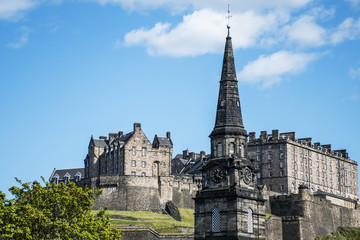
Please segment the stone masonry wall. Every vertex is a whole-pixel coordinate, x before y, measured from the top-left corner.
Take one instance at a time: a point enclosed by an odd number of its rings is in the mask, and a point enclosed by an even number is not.
[[[359,209],[349,208],[332,204],[331,202],[323,197],[310,195],[308,188],[299,189],[299,194],[293,194],[289,196],[284,196],[270,197],[272,214],[283,218],[282,219],[283,239],[290,239],[289,236],[292,235],[292,239],[313,239],[317,236],[321,236],[328,235],[335,231],[337,227],[341,226],[346,227],[359,226],[360,222],[360,213]]]
[[[194,208],[194,203],[193,199],[197,186],[191,182],[191,178],[185,178],[177,179],[173,176],[167,177],[153,177],[131,176],[120,176],[116,175],[108,176],[101,176],[97,179],[92,181],[98,181],[97,184],[102,190],[102,195],[98,196],[94,203],[93,209],[102,209],[107,207],[111,210],[142,211],[148,211],[161,212],[166,202],[172,200],[179,208]]]

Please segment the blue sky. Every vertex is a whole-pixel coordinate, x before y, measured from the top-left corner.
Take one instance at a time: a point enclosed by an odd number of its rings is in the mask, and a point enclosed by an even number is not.
[[[174,144],[174,155],[187,148],[191,151],[209,151],[210,146],[208,137],[214,125],[216,107],[227,21],[227,1],[211,0],[47,0],[0,0],[0,148],[2,155],[0,174],[0,190],[6,192],[9,187],[15,184],[14,176],[27,181],[39,180],[40,176],[49,177],[53,169],[82,167],[91,135],[95,137],[118,131],[131,132],[134,122],[140,122],[145,133],[151,141],[156,133],[162,137],[170,130]],[[359,136],[360,132],[360,0],[329,0],[325,1],[303,0],[253,0],[249,1],[231,1],[231,29],[244,123],[248,132],[277,129],[281,132],[296,131],[298,137],[312,137],[314,141],[332,145],[333,149],[347,149],[352,160],[360,160]]]

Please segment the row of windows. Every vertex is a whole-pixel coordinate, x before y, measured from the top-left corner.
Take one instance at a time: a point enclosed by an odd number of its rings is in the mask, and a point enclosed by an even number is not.
[[[224,153],[223,152],[223,144],[220,142],[218,142],[217,145],[217,157],[222,157]],[[228,149],[228,154],[231,155],[235,153],[235,143],[231,142],[230,144],[229,142]],[[239,153],[242,157],[243,155],[243,150],[242,152],[243,147],[244,146],[240,145]]]
[[[146,156],[147,152],[147,149],[144,147],[142,147],[142,151],[141,154],[142,156]],[[132,147],[132,155],[135,156],[136,154],[136,147]],[[166,151],[162,151],[162,155],[165,156],[166,156]],[[155,154],[156,156],[156,153]]]
[[[219,210],[217,209],[219,208],[214,208],[212,211],[212,227],[211,231],[214,232],[221,232],[221,215]],[[253,233],[253,210],[250,208],[248,208],[247,211],[247,232],[249,233]]]
[[[285,175],[285,171],[284,170],[280,170],[279,175],[280,177],[284,177]],[[268,173],[268,178],[272,178],[273,177],[273,173],[274,172],[270,171]],[[257,174],[257,178],[260,179],[262,175],[261,174],[259,171]]]
[[[273,159],[273,155],[271,154],[272,153],[268,154],[268,160],[272,160]],[[279,157],[280,159],[284,159],[284,155],[285,157],[284,153],[280,153]],[[261,154],[258,154],[257,157],[257,161],[261,161]]]
[[[279,185],[279,189],[282,193],[285,189],[284,185]],[[273,191],[274,189],[272,184],[269,184],[268,186],[268,190]]]
[[[136,176],[136,171],[132,171],[131,174],[132,176]],[[146,174],[147,173],[143,172],[142,171],[141,176],[146,176]]]
[[[146,156],[146,149],[144,146],[142,149],[142,156]],[[136,147],[132,147],[132,155],[135,156],[136,154]]]
[[[136,160],[132,160],[132,167],[136,167]],[[144,169],[146,166],[146,162],[144,161],[143,162],[142,160],[141,165]]]
[[[272,151],[273,147],[272,145],[268,145],[267,148],[269,152]],[[282,144],[281,143],[279,147],[280,151],[283,151],[284,149],[284,145]],[[257,148],[257,152],[261,152],[261,148],[259,145]]]
[[[279,163],[279,167],[282,168],[284,168],[285,164],[284,161],[280,161]],[[273,168],[273,166],[272,162],[269,162],[268,164],[268,168],[269,170]],[[262,166],[261,163],[258,163],[257,165],[257,169],[259,169],[260,170]]]

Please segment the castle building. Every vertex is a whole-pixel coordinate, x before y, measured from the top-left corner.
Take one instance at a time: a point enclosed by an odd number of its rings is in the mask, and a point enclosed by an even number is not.
[[[170,136],[170,132],[167,132],[166,137],[158,137],[156,134],[152,143],[151,143],[141,129],[141,123],[134,123],[134,129],[131,133],[124,134],[121,131],[117,133],[109,133],[109,138],[102,136],[98,139],[91,137],[88,149],[88,153],[84,161],[86,178],[94,178],[102,175],[139,176],[170,176],[173,145]]]
[[[358,200],[357,162],[350,159],[346,150],[332,150],[330,144],[322,145],[318,142],[312,143],[312,138],[295,138],[295,132],[281,133],[277,130],[273,130],[270,135],[266,131],[262,131],[259,138],[256,138],[255,132],[249,133],[248,152],[248,157],[256,160],[256,166],[259,171],[257,175],[259,183],[267,186],[268,190],[284,194],[296,193],[300,185],[306,185],[312,194],[318,191],[351,200]]]
[[[246,158],[246,149],[247,133],[243,124],[236,75],[231,37],[228,31],[228,35],[226,39],[216,117],[215,126],[210,136],[211,140],[211,156],[206,162],[202,169],[202,187],[197,193],[195,199],[195,239],[265,239],[265,199],[263,198],[261,188],[258,187],[254,162]]]
[[[147,211],[162,212],[167,201],[173,201],[177,206],[185,208],[194,208],[193,199],[197,187],[192,176],[176,176],[171,174],[171,167],[173,148],[170,132],[166,132],[166,136],[162,137],[156,135],[151,143],[141,128],[141,123],[134,123],[133,131],[125,134],[121,131],[117,133],[109,133],[108,138],[105,136],[101,136],[97,139],[91,137],[88,147],[88,153],[84,160],[84,177],[81,181],[76,183],[80,186],[94,187],[102,189],[103,194],[96,198],[93,209],[101,209],[105,207],[116,210],[143,211]]]

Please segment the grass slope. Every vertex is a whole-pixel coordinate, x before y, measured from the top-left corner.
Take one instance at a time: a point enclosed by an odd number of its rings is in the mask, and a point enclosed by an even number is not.
[[[118,226],[149,226],[154,228],[157,232],[177,233],[181,232],[180,228],[194,228],[194,210],[190,209],[183,209],[179,208],[179,211],[182,217],[182,222],[174,220],[171,216],[163,214],[159,214],[151,212],[141,211],[106,211],[106,215],[110,216],[110,220],[113,225]],[[98,211],[93,211],[94,214]]]

